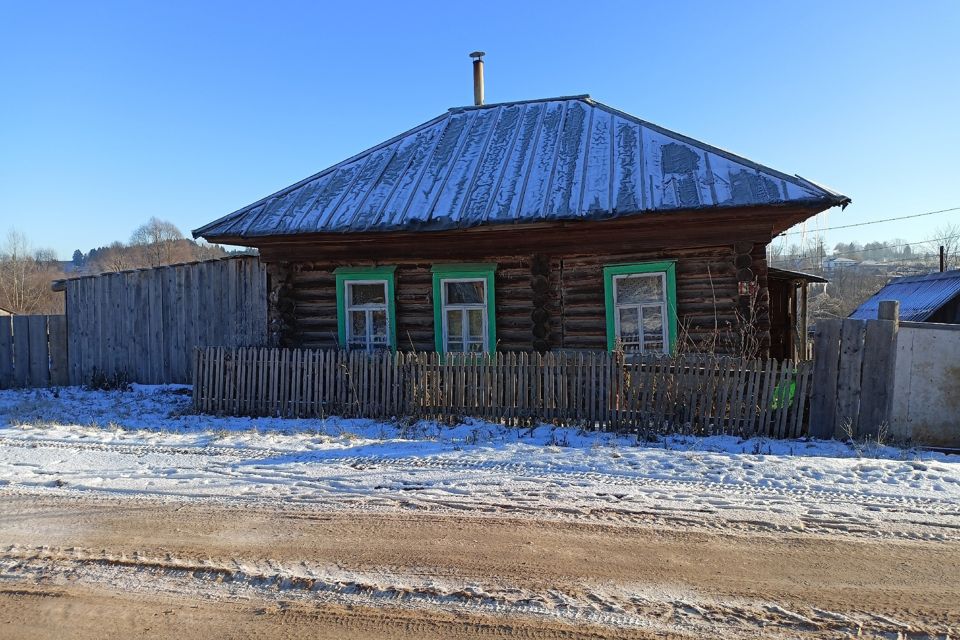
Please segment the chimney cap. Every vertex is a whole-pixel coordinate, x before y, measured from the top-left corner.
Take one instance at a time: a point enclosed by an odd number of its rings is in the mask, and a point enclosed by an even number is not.
[[[469,54],[469,57],[477,59],[479,59],[486,55],[485,52],[481,51],[474,51]]]

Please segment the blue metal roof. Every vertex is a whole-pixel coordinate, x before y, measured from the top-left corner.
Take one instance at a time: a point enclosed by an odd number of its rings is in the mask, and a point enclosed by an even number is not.
[[[876,319],[880,301],[889,300],[897,300],[900,304],[900,319],[906,321],[926,321],[941,307],[960,293],[960,269],[941,273],[936,273],[923,276],[915,276],[896,278],[886,285],[876,294],[859,306],[849,317],[859,319]]]
[[[583,96],[450,109],[443,115],[194,231],[194,237],[254,237],[320,232],[431,230],[548,220],[600,219],[640,213],[688,209],[796,203],[827,207],[849,203],[848,198],[797,176],[787,175],[649,123]]]

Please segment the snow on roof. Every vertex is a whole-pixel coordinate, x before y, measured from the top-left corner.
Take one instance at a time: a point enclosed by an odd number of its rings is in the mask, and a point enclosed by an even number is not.
[[[849,317],[859,319],[876,319],[880,301],[897,300],[900,304],[900,319],[906,321],[926,321],[941,307],[960,293],[960,269],[947,272],[918,276],[896,278],[886,285],[877,293],[859,306]]]
[[[192,232],[208,239],[313,233],[450,229],[484,225],[548,220],[601,219],[646,212],[791,203],[825,208],[850,203],[847,197],[797,176],[790,176],[652,124],[597,102],[586,95],[450,109],[447,113]]]

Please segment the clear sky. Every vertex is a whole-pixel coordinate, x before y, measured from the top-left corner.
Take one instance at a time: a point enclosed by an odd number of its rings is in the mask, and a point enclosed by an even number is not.
[[[169,219],[186,232],[472,99],[470,50],[486,50],[486,101],[495,102],[585,93],[617,108],[778,169],[825,184],[853,198],[854,204],[807,223],[811,229],[960,206],[960,3],[955,0],[912,2],[525,2],[328,2],[62,2],[0,0],[0,234],[14,226],[67,260],[72,252],[127,239],[134,228],[152,216]],[[960,223],[960,212],[828,233],[827,243],[897,238],[922,241],[945,223]]]

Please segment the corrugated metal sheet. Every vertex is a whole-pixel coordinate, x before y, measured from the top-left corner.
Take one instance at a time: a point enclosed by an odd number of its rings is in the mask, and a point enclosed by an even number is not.
[[[858,307],[849,317],[859,319],[876,319],[880,300],[897,300],[900,304],[900,319],[906,321],[926,321],[941,307],[960,293],[960,270],[955,270],[923,276],[914,276],[895,279],[882,288],[879,292]]]
[[[541,220],[600,219],[644,212],[786,203],[846,204],[850,199],[796,176],[789,176],[651,124],[582,96],[456,109],[193,232],[210,240],[226,236],[248,237],[319,232],[346,232],[444,229]]]

